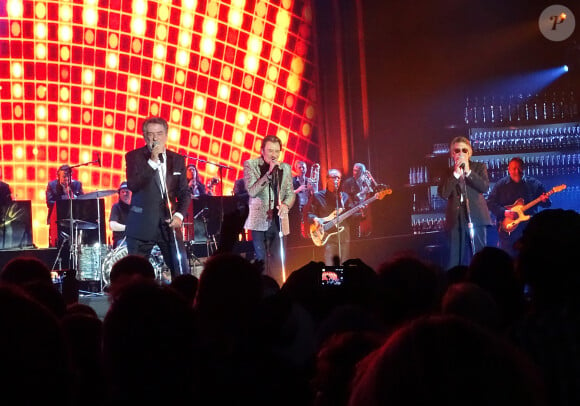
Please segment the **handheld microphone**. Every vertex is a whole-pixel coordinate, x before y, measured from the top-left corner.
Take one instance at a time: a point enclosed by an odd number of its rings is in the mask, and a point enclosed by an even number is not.
[[[463,170],[465,170],[465,163],[464,162],[460,164],[459,168]]]

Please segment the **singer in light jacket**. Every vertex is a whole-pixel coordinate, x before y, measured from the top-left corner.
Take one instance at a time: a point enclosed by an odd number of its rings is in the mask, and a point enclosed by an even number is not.
[[[244,228],[251,231],[256,260],[264,262],[264,272],[276,280],[281,285],[284,281],[280,251],[280,224],[284,237],[290,233],[288,216],[288,212],[294,203],[295,199],[290,165],[279,161],[282,145],[281,140],[275,136],[267,136],[262,140],[261,149],[261,157],[244,161],[244,180],[249,196],[249,213],[245,223]]]
[[[449,250],[449,262],[446,269],[459,265],[468,265],[473,255],[482,249],[487,243],[487,227],[491,225],[491,219],[483,194],[489,190],[489,179],[486,165],[483,163],[471,161],[472,151],[471,144],[467,138],[460,136],[454,138],[450,144],[450,154],[453,164],[441,178],[441,182],[438,187],[438,194],[447,201],[445,228],[448,234]],[[474,250],[472,249],[468,223],[468,208],[473,228],[473,236]]]
[[[171,271],[172,277],[182,274],[189,274],[190,270],[181,230],[183,219],[191,200],[187,179],[184,157],[172,151],[166,149],[168,134],[168,124],[163,118],[152,117],[145,120],[142,126],[143,137],[146,145],[127,153],[125,157],[126,165],[127,184],[132,193],[131,205],[127,219],[126,230],[128,254],[134,254],[148,257],[153,247],[158,244],[165,262]]]

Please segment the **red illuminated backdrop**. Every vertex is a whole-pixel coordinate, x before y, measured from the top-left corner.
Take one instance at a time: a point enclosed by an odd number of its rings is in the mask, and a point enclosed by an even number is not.
[[[243,161],[258,155],[261,138],[270,133],[279,136],[284,141],[284,162],[292,163],[318,156],[319,147],[314,135],[316,104],[315,69],[312,46],[312,12],[309,0],[253,1],[184,0],[180,2],[135,0],[36,1],[8,0],[0,11],[1,151],[2,179],[10,184],[15,200],[32,200],[34,243],[41,248],[48,245],[45,196],[46,184],[56,177],[56,169],[62,164],[76,165],[91,162],[100,156],[102,167],[92,164],[76,168],[73,176],[82,182],[85,193],[105,189],[116,189],[125,176],[124,153],[144,144],[139,128],[145,116],[164,116],[170,123],[169,148],[183,154],[234,168],[223,172],[223,194],[230,194],[234,181],[242,176]],[[216,165],[198,163],[201,178],[207,179],[218,175]],[[106,212],[102,220],[108,222],[109,209],[116,197],[105,197]]]

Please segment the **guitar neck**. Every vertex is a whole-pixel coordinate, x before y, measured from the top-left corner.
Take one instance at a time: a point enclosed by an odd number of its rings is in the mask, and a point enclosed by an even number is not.
[[[542,200],[542,196],[539,196],[539,197],[533,200],[527,204],[523,206],[522,207],[522,212],[524,212],[526,211],[537,204]],[[552,195],[554,192],[554,190],[553,189],[546,193],[547,197],[548,196]]]
[[[342,221],[349,217],[353,214],[362,206],[370,203],[377,199],[377,195],[375,195],[350,209],[339,215],[333,219],[327,222],[324,226],[324,230],[327,231],[331,228],[336,226],[336,224],[340,221]]]

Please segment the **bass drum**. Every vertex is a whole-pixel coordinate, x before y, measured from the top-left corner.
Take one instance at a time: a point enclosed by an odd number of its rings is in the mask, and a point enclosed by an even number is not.
[[[119,260],[127,256],[128,252],[126,245],[121,245],[109,253],[105,259],[103,260],[102,269],[103,280],[106,286],[110,286],[110,275],[113,265]],[[163,256],[159,247],[156,244],[153,248],[149,257],[149,261],[153,267],[155,274],[155,278],[157,281],[161,281],[163,272],[165,267]]]

